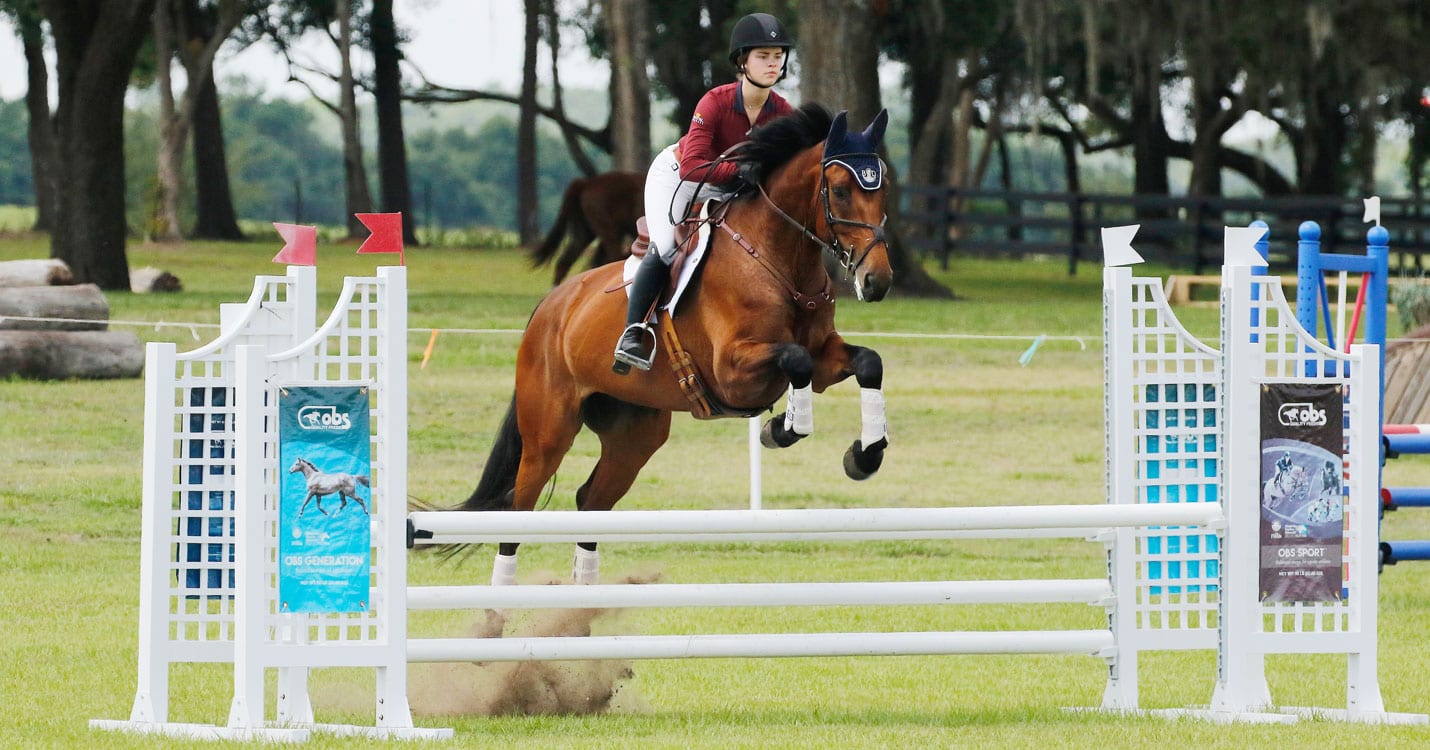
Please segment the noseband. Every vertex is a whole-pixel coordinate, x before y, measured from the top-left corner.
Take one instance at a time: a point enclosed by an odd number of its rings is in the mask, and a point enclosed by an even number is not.
[[[888,219],[886,214],[878,225],[837,217],[833,213],[830,199],[826,168],[835,158],[821,161],[821,176],[819,192],[822,201],[825,220],[830,232],[830,238],[828,242],[815,235],[802,223],[795,219],[778,206],[770,197],[761,184],[757,186],[762,196],[774,211],[787,222],[801,231],[805,237],[823,249],[848,275],[853,276],[866,259],[875,245],[886,244],[884,225]],[[837,224],[872,230],[872,238],[855,259],[854,246],[845,247],[840,241],[835,231]],[[841,154],[838,158],[842,159],[852,156],[873,156],[878,159],[877,154]]]

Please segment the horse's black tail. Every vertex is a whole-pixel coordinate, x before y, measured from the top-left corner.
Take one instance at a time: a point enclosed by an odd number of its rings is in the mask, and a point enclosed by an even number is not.
[[[515,395],[513,396],[477,486],[470,497],[454,510],[511,510],[513,503],[513,493],[518,469],[522,454],[522,439],[517,427]]]
[[[531,249],[528,253],[533,268],[543,265],[552,260],[566,235],[568,222],[583,222],[579,205],[580,196],[586,182],[585,178],[576,178],[570,183],[564,192],[561,206],[554,224],[539,246]]]

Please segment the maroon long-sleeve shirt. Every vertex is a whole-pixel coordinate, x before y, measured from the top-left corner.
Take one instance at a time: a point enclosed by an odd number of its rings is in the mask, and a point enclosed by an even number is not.
[[[697,104],[689,129],[679,142],[678,153],[682,180],[703,181],[713,185],[727,184],[735,178],[737,164],[731,161],[720,164],[709,176],[707,165],[728,148],[746,139],[752,127],[744,109],[745,105],[738,82],[716,87],[707,92]],[[756,126],[763,125],[772,119],[791,111],[791,105],[777,93],[772,90],[756,121]]]

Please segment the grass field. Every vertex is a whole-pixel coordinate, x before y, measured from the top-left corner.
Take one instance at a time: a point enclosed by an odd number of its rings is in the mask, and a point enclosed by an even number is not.
[[[1100,272],[1090,264],[1070,279],[1061,260],[1015,264],[960,259],[941,277],[961,296],[954,303],[893,298],[877,305],[841,304],[840,329],[884,355],[891,445],[882,473],[865,484],[844,480],[838,461],[858,430],[858,389],[846,383],[815,400],[817,433],[790,450],[763,454],[766,508],[1101,503],[1103,482]],[[632,663],[608,711],[593,715],[486,716],[508,673],[466,665],[413,667],[413,703],[420,712],[461,710],[461,716],[420,716],[422,724],[455,727],[463,747],[1126,747],[1156,744],[1234,748],[1310,744],[1338,747],[1424,747],[1430,728],[1359,727],[1311,721],[1288,727],[1225,726],[1063,711],[1099,704],[1106,668],[1090,657],[968,657],[645,661]],[[127,718],[134,692],[143,395],[141,380],[44,383],[0,381],[0,627],[1,747],[184,747],[188,744],[89,732],[89,718]],[[516,250],[414,250],[410,251],[410,492],[427,503],[452,504],[469,494],[510,394],[516,334],[461,331],[520,328],[545,288],[548,272],[529,270]],[[907,580],[1096,577],[1103,567],[1100,547],[1072,541],[967,541],[853,544],[603,545],[602,577],[696,581]],[[659,610],[610,613],[592,625],[601,633],[681,633],[1098,628],[1103,614],[1083,606]],[[137,323],[141,339],[176,341],[184,351],[212,338],[215,331],[186,324],[217,324],[217,305],[246,298],[254,274],[274,272],[275,243],[131,247],[130,265],[163,267],[182,279],[186,291],[171,295],[109,294],[113,320]],[[745,423],[676,419],[670,442],[650,463],[621,508],[741,508],[747,504]],[[1430,668],[1430,568],[1410,564],[1387,569],[1382,578],[1381,685],[1389,710],[1430,712],[1421,678]],[[1143,705],[1175,708],[1209,701],[1216,673],[1212,653],[1153,654],[1142,661]],[[1284,705],[1344,705],[1344,657],[1274,657],[1267,661],[1273,696]],[[228,668],[185,665],[174,670],[173,720],[224,722],[231,688]],[[313,692],[320,719],[370,724],[371,676],[330,669],[315,675]],[[319,254],[320,306],[330,306],[345,274],[368,274],[380,258],[354,255],[352,245],[323,245]],[[415,584],[484,582],[491,562],[485,549],[463,566],[440,565],[425,555],[412,560]],[[569,575],[569,545],[526,545],[521,556],[522,581],[563,580]],[[596,442],[583,435],[555,482],[552,507],[565,507],[595,460]],[[473,626],[468,613],[415,613],[413,635],[458,635]],[[1386,521],[1387,538],[1430,538],[1430,514],[1403,511]],[[1393,461],[1385,473],[1390,484],[1430,484],[1430,458]],[[0,260],[48,255],[46,240],[16,237],[0,240]],[[1199,335],[1215,338],[1216,311],[1193,307],[1182,318]],[[603,675],[569,664],[560,675],[578,686]],[[432,328],[443,329],[429,365],[417,368]],[[893,333],[960,333],[988,338],[940,339],[896,337]],[[1039,333],[1050,337],[1025,367],[1017,361]],[[311,747],[360,747],[369,742],[324,738]]]

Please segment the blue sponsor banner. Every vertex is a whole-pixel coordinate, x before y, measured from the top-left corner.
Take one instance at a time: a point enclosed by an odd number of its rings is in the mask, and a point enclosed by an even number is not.
[[[366,386],[310,386],[279,389],[279,433],[281,469],[279,528],[279,594],[281,611],[317,613],[363,612],[369,609],[371,532],[370,517],[370,405]]]

